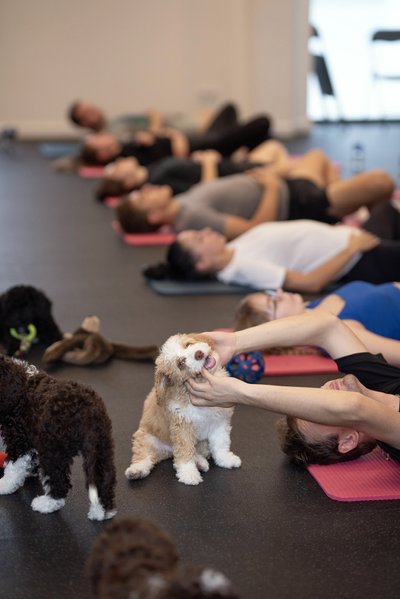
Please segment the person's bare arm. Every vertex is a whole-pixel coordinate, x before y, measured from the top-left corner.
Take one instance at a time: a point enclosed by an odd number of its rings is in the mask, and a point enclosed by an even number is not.
[[[168,128],[164,128],[159,131],[158,134],[160,136],[169,138],[171,142],[171,147],[173,156],[180,158],[186,158],[189,153],[189,144],[188,139],[185,134],[176,129]]]
[[[209,149],[211,150],[205,150],[193,152],[190,156],[193,160],[201,165],[201,182],[211,181],[218,178],[218,165],[221,159],[221,155],[215,150]]]
[[[229,240],[238,236],[253,227],[261,223],[266,222],[276,221],[279,213],[279,205],[280,191],[282,183],[279,177],[267,173],[263,173],[262,182],[256,181],[263,187],[263,193],[258,207],[253,216],[249,219],[231,215],[226,215],[224,226],[224,234]],[[248,176],[254,177],[248,173]]]
[[[240,352],[246,352],[273,347],[288,347],[305,344],[313,345],[324,348],[335,359],[355,353],[367,351],[366,347],[351,329],[342,321],[332,314],[322,311],[310,311],[299,315],[273,320],[257,326],[234,332],[211,331],[206,333],[212,340],[223,364],[227,363],[232,356]]]
[[[198,406],[212,406],[229,407],[235,404],[241,404],[260,408],[277,413],[284,414],[326,425],[347,427],[364,432],[395,447],[400,447],[400,414],[390,407],[357,392],[297,387],[249,384],[233,378],[215,376],[203,369],[202,378],[190,379],[188,386],[192,403]]]
[[[359,234],[353,234],[350,239],[348,246],[339,252],[333,257],[308,273],[302,273],[295,271],[286,271],[283,287],[289,290],[294,290],[312,293],[318,293],[330,282],[335,279],[336,276],[354,255],[361,251],[369,250],[378,245],[380,241],[378,238],[362,230]]]
[[[367,330],[360,322],[346,319],[344,321],[347,326],[353,331],[366,347],[368,351],[375,354],[380,352],[384,356],[388,363],[398,367],[400,366],[400,341],[382,336]]]

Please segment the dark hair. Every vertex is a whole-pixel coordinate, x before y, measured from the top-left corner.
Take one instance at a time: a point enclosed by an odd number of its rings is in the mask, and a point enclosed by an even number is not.
[[[77,114],[77,110],[79,106],[80,102],[79,99],[72,104],[68,110],[68,114],[67,112],[69,118],[74,124],[78,126],[82,126]]]
[[[145,233],[157,231],[161,226],[153,224],[148,221],[146,213],[132,204],[128,198],[123,200],[116,209],[116,212],[119,223],[123,230],[128,233]]]
[[[80,154],[80,158],[85,165],[92,166],[104,166],[111,162],[115,160],[118,155],[118,153],[111,157],[105,160],[100,160],[96,151],[92,148],[84,145],[81,150]]]
[[[166,257],[167,262],[158,264],[153,266],[147,267],[142,271],[145,277],[149,279],[160,280],[171,278],[176,280],[193,281],[208,280],[216,278],[213,275],[201,273],[196,269],[194,256],[177,241],[175,241],[169,246]]]
[[[320,441],[309,442],[300,431],[298,427],[296,417],[288,416],[279,420],[277,424],[279,438],[282,451],[288,455],[291,462],[298,465],[317,464],[324,465],[353,460],[373,450],[377,443],[370,440],[361,442],[353,449],[345,453],[340,453],[338,449],[338,435],[333,434]]]
[[[105,177],[102,180],[99,185],[95,191],[95,197],[100,201],[104,201],[108,197],[112,196],[117,197],[124,195],[130,191],[131,191],[135,188],[126,188],[122,182],[114,179]]]

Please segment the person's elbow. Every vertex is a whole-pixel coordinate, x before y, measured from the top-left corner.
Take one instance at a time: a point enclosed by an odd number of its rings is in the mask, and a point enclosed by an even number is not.
[[[295,271],[287,271],[285,277],[284,284],[284,288],[289,290],[298,291],[306,293],[319,293],[323,289],[323,285],[312,277],[307,274],[302,273]]]

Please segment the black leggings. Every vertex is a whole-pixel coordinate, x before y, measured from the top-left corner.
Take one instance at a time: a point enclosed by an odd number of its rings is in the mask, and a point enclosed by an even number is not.
[[[340,283],[356,280],[361,280],[376,284],[394,281],[400,281],[400,213],[388,203],[382,203],[373,210],[370,217],[363,226],[363,229],[378,236],[382,239],[381,243],[373,249],[363,254],[361,258],[353,268],[341,279]]]
[[[215,114],[213,119],[210,123],[205,131],[206,134],[214,133],[218,133],[238,124],[238,116],[236,106],[230,103],[225,105]]]
[[[236,124],[226,129],[222,130],[207,132],[203,134],[189,137],[190,152],[201,150],[212,149],[217,150],[223,157],[228,157],[239,148],[244,146],[251,150],[267,139],[269,138],[270,121],[267,117],[263,116],[252,119],[244,124]]]

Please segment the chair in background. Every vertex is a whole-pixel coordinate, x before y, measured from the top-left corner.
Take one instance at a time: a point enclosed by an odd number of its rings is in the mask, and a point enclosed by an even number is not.
[[[378,83],[391,82],[400,83],[400,30],[376,30],[371,37],[371,70],[377,99],[379,103],[382,115],[388,116],[384,100],[384,90]],[[400,85],[396,90],[399,96],[399,100],[396,105],[400,108]]]
[[[322,98],[331,97],[336,101],[336,108],[339,120],[343,120],[342,115],[343,115],[339,101],[335,92],[324,55],[322,51],[322,45],[320,36],[318,30],[312,25],[310,25],[310,32],[309,39],[310,37],[309,51],[313,61],[312,70],[315,74],[318,82]],[[323,102],[323,112],[324,110],[326,120],[328,120],[327,115],[326,104]]]

